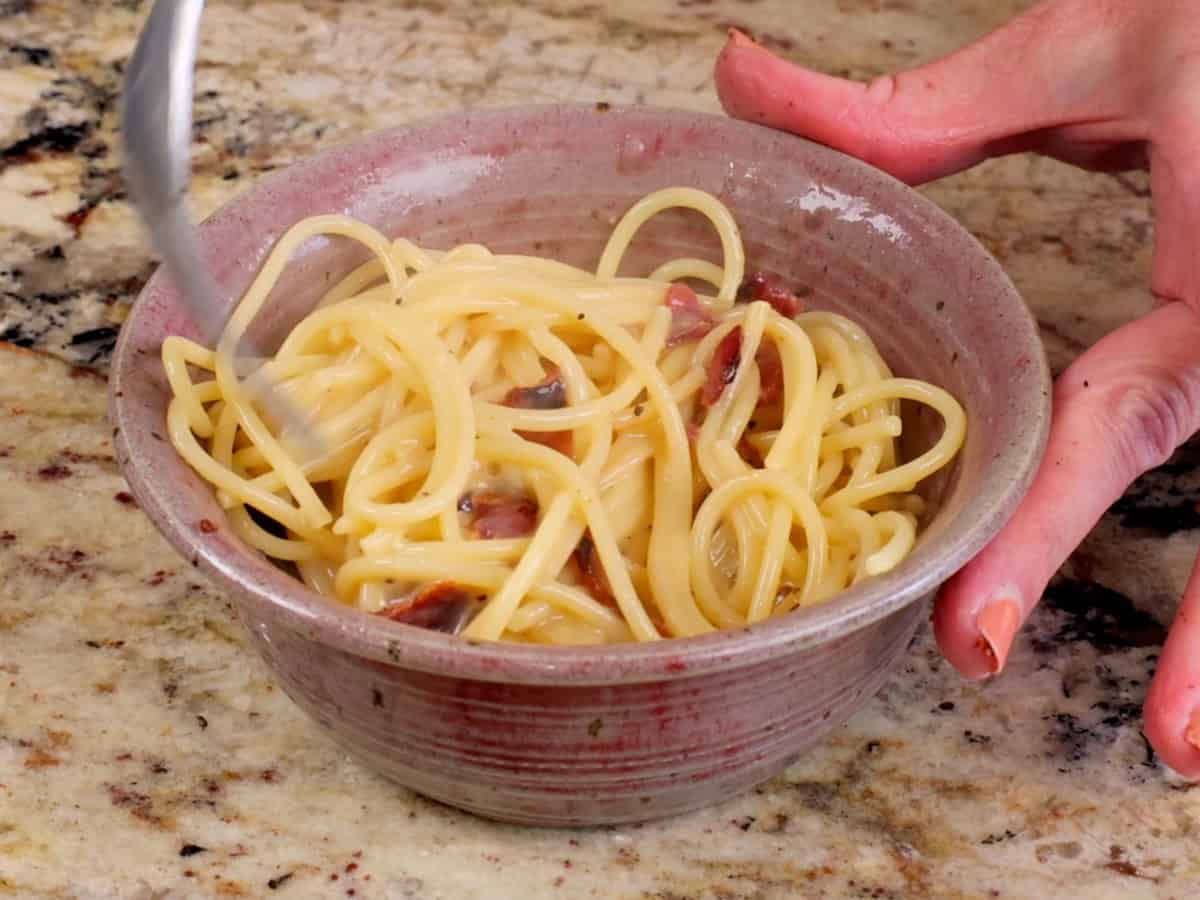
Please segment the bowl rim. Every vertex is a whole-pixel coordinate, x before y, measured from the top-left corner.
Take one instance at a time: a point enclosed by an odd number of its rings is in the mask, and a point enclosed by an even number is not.
[[[1033,480],[1046,447],[1050,423],[1051,373],[1033,314],[1000,264],[966,228],[940,207],[904,183],[862,161],[805,139],[721,115],[655,106],[613,105],[600,107],[602,115],[645,123],[650,119],[682,126],[710,126],[775,136],[809,159],[825,157],[877,188],[903,191],[916,214],[966,251],[1011,308],[1004,310],[1033,367],[1017,400],[1032,424],[1021,440],[999,450],[1013,477],[990,498],[970,497],[964,502],[976,525],[959,533],[938,536],[938,552],[918,566],[903,564],[886,575],[864,581],[828,602],[750,626],[695,637],[592,647],[552,647],[469,640],[385,620],[319,596],[291,576],[279,571],[291,583],[269,593],[212,541],[198,540],[168,486],[149,476],[144,448],[152,438],[131,425],[137,416],[124,388],[138,371],[130,336],[153,296],[172,287],[161,266],[148,281],[132,307],[114,349],[109,377],[109,412],[119,464],[139,504],[171,545],[235,598],[245,621],[285,618],[309,639],[337,647],[352,655],[423,672],[477,680],[529,684],[606,684],[679,678],[766,660],[821,644],[862,629],[927,597],[941,582],[971,559],[1006,523]],[[295,174],[380,142],[395,142],[418,133],[485,123],[510,126],[554,116],[577,116],[598,112],[597,104],[567,103],[525,105],[443,114],[368,133],[334,145],[266,175],[219,208],[200,225],[201,236]]]

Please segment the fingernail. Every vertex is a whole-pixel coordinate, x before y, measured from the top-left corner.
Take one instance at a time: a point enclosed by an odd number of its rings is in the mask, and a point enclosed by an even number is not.
[[[1020,610],[1016,603],[1008,599],[999,599],[991,602],[979,613],[976,620],[981,634],[979,644],[980,648],[988,658],[993,674],[1000,672],[1004,667],[1016,633],[1020,625]]]
[[[1195,749],[1200,750],[1200,710],[1196,710],[1192,715],[1190,722],[1184,733],[1184,740]]]

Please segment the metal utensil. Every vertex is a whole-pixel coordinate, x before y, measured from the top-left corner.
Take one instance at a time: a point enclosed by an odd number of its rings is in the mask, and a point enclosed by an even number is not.
[[[204,0],[157,0],[152,9],[127,67],[121,128],[125,155],[125,174],[133,198],[154,245],[158,249],[204,340],[212,345],[218,339],[224,324],[218,312],[218,286],[201,255],[188,204],[194,72]],[[314,457],[321,454],[320,439],[305,424],[301,413],[259,379],[249,378],[243,383],[290,433],[301,436],[304,451]],[[475,610],[461,603],[450,605],[434,618],[415,610],[412,616],[397,613],[392,619],[456,634],[466,626]],[[267,357],[247,335],[238,354],[258,359]]]
[[[188,207],[194,70],[203,0],[159,0],[154,4],[128,65],[125,80],[121,129],[125,158],[125,178],[152,241],[177,284],[205,340],[215,340],[223,325],[217,312],[217,285],[201,257]]]
[[[124,173],[132,196],[152,242],[161,255],[203,339],[210,346],[216,343],[224,324],[219,313],[218,286],[202,256],[190,212],[187,193],[190,179],[194,72],[204,0],[156,0],[126,69],[121,128],[125,160]],[[255,398],[292,434],[300,436],[301,450],[309,457],[319,456],[321,442],[296,408],[258,378],[245,382]],[[238,349],[239,358],[263,359],[267,356],[248,335]]]

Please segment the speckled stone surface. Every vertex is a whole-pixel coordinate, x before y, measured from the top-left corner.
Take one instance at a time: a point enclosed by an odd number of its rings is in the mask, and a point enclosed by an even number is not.
[[[291,705],[247,646],[230,609],[165,546],[125,493],[111,458],[101,376],[126,307],[152,268],[117,176],[114,122],[118,76],[140,18],[137,1],[0,0],[0,339],[14,345],[0,349],[0,898],[346,897],[423,899],[572,897],[734,900],[787,898],[1192,897],[1200,880],[1200,795],[1159,767],[1139,733],[1139,707],[1200,528],[1200,451],[1191,448],[1133,489],[1062,572],[1001,678],[982,686],[958,680],[923,630],[907,664],[865,710],[808,759],[749,796],[683,819],[635,828],[572,833],[497,827],[421,800],[360,768]],[[207,213],[263,172],[362,131],[452,109],[538,100],[631,100],[715,110],[709,70],[728,24],[744,25],[781,51],[832,71],[865,77],[947,51],[1027,5],[1017,0],[626,0],[243,2],[210,2],[198,84],[197,205]],[[1056,369],[1113,326],[1146,308],[1151,224],[1144,179],[1085,175],[1045,161],[1013,157],[926,189],[998,254],[1035,310]]]

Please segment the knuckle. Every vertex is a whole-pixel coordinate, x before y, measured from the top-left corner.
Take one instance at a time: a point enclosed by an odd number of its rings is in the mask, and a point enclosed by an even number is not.
[[[926,142],[911,113],[909,100],[914,73],[906,72],[895,75],[883,75],[871,81],[843,113],[843,118],[854,125],[849,129],[846,150],[856,157],[905,181],[911,181],[923,162],[920,154],[914,154],[914,150]]]
[[[1102,395],[1099,406],[1102,424],[1115,453],[1115,459],[1122,472],[1131,478],[1164,464],[1195,429],[1200,409],[1200,386],[1194,378],[1167,372],[1160,372],[1151,377],[1140,377],[1116,384]]]

